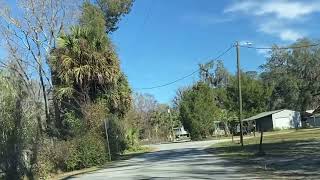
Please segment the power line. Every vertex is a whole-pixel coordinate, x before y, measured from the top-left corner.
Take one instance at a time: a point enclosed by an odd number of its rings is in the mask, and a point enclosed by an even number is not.
[[[255,49],[267,50],[278,49],[296,49],[305,48],[319,46],[320,44],[320,43],[316,43],[316,44],[305,45],[297,46],[279,47],[258,47],[246,45],[238,45],[241,47]]]
[[[275,48],[278,49],[294,49],[305,48],[319,46],[320,44],[320,43],[316,43],[318,44],[303,45],[301,46],[297,46],[279,47],[259,47],[244,45],[238,45],[241,47],[252,49],[267,49],[271,50]],[[200,71],[200,69],[198,69],[186,75],[173,81],[163,84],[155,86],[149,87],[139,88],[135,88],[135,90],[146,90],[159,88],[167,86],[173,84],[177,82],[185,79],[191,76]],[[220,54],[215,58],[212,60],[208,62],[211,63],[216,60],[223,56],[227,53],[233,48],[236,46],[232,45]]]
[[[187,75],[175,80],[164,84],[151,87],[139,88],[136,89],[140,90],[145,90],[159,88],[170,85],[182,80],[191,76],[199,71],[199,69],[195,70],[197,71],[194,71],[191,73]]]
[[[155,86],[149,87],[140,88],[136,88],[136,90],[146,90],[159,88],[167,86],[173,84],[177,82],[185,79],[191,76],[200,71],[200,69],[198,69],[194,71],[189,74],[175,80],[167,83]],[[221,57],[223,56],[227,53],[233,48],[234,48],[234,45],[231,46],[221,53],[215,58],[208,63],[211,63],[216,60],[217,60]]]

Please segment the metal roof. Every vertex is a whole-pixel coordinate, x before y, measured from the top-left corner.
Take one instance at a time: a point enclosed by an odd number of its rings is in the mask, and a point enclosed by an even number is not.
[[[311,114],[316,110],[314,109],[312,110],[307,110],[304,112]]]
[[[316,108],[312,113],[313,114],[319,114],[320,112],[320,106]]]
[[[264,117],[277,113],[284,110],[285,109],[281,109],[281,110],[270,111],[261,113],[251,117],[243,120],[244,121],[250,121],[258,119]]]

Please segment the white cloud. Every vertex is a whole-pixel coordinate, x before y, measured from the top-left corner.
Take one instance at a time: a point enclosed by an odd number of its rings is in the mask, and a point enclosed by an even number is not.
[[[302,34],[290,29],[282,29],[284,30],[280,30],[279,33],[281,39],[283,40],[292,41],[296,41],[298,39],[303,37],[303,35]]]
[[[237,2],[228,7],[224,10],[225,13],[238,12],[242,12],[259,16],[268,15],[274,15],[278,18],[287,19],[293,19],[300,18],[306,15],[308,15],[315,12],[320,12],[320,3],[318,2],[304,1],[302,2],[282,0],[263,1],[259,1],[245,0],[247,1],[243,1]]]
[[[264,4],[259,8],[261,9],[255,13],[258,15],[274,14],[279,18],[290,19],[294,19],[299,18],[312,13],[320,11],[320,4],[318,3],[312,3],[308,4],[308,2],[303,2],[305,3],[300,2],[286,1],[271,1],[273,2],[268,2]]]
[[[306,34],[293,29],[289,27],[285,24],[281,23],[277,21],[270,20],[258,25],[260,26],[259,31],[272,35],[278,36],[281,40],[286,41],[295,41],[300,38],[301,38],[306,35]]]
[[[258,31],[271,35],[275,36],[279,38],[284,41],[294,41],[301,38],[307,34],[307,30],[303,30],[303,24],[301,24],[305,19],[307,17],[314,13],[320,12],[320,1],[312,1],[280,0],[263,0],[259,1],[247,0],[241,1],[234,1],[234,3],[224,9],[224,13],[243,13],[247,15],[256,23],[258,27]],[[295,28],[299,26],[299,29]]]
[[[241,1],[243,2],[239,2],[235,3],[228,7],[224,9],[225,14],[226,13],[242,11],[243,12],[248,12],[252,9],[258,6],[258,3],[253,1]]]
[[[257,5],[258,7],[258,3],[253,1],[243,1],[241,2],[235,3],[228,7],[224,10],[225,13],[234,12],[240,11],[247,12],[251,10],[251,9],[256,7]]]

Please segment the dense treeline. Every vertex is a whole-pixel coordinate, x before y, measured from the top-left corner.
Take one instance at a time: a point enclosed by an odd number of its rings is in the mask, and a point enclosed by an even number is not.
[[[247,72],[241,71],[242,92],[243,106],[243,114],[244,118],[248,117],[261,112],[285,108],[302,112],[308,109],[314,109],[320,104],[319,100],[320,90],[320,58],[320,48],[317,46],[312,46],[316,43],[307,39],[302,39],[291,45],[292,48],[286,49],[275,46],[270,50],[269,55],[265,64],[261,65],[261,72],[249,71]],[[211,135],[215,129],[214,122],[220,122],[225,124],[224,129],[226,134],[231,130],[237,121],[239,105],[238,102],[238,90],[237,77],[228,72],[224,67],[222,61],[213,61],[211,63],[200,65],[200,80],[193,85],[179,92],[175,99],[176,105],[180,111],[179,117],[184,126],[189,130],[193,139],[199,139]]]
[[[1,61],[0,82],[1,89],[0,140],[1,145],[0,154],[0,174],[7,179],[20,179],[26,176],[30,179],[39,178],[46,178],[53,173],[78,169],[102,164],[127,149],[138,146],[137,140],[132,138],[132,132],[135,127],[129,123],[128,117],[132,104],[131,90],[126,77],[120,68],[120,62],[116,53],[109,35],[117,29],[117,24],[122,17],[129,12],[133,2],[129,0],[64,1],[58,0],[28,0],[19,2],[16,6],[17,12],[13,14],[8,6],[1,9],[0,24],[2,41],[6,42],[7,57]]]
[[[127,78],[120,68],[120,62],[109,34],[117,30],[117,24],[122,17],[129,12],[133,2],[129,0],[64,1],[60,0],[29,0],[22,1],[17,5],[20,15],[11,14],[9,7],[2,9],[0,16],[1,36],[6,43],[7,57],[1,61],[0,82],[1,91],[0,112],[0,178],[11,179],[29,178],[30,179],[47,178],[53,174],[63,171],[69,171],[103,164],[107,161],[115,159],[119,154],[129,151],[144,151],[139,142],[150,143],[172,140],[172,127],[179,125],[176,110],[171,108],[167,105],[158,103],[152,95],[146,94],[132,94]]]
[[[157,102],[153,96],[149,94],[145,94],[135,93],[133,97],[134,103],[133,101],[133,106],[129,112],[127,117],[131,121],[139,139],[147,143],[163,142],[166,141],[171,140],[172,132],[172,127],[176,127],[180,125],[177,114],[177,111],[166,104],[161,104]]]

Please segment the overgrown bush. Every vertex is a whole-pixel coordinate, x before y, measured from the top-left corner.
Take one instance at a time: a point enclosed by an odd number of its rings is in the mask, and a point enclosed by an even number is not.
[[[38,177],[46,179],[53,173],[70,171],[104,164],[108,159],[107,141],[106,141],[104,121],[107,120],[108,133],[110,148],[112,156],[124,152],[129,146],[129,139],[126,138],[128,128],[125,125],[125,121],[117,116],[115,115],[111,115],[107,116],[108,112],[104,102],[100,101],[100,102],[90,104],[83,106],[84,117],[80,118],[76,116],[75,112],[72,111],[65,113],[64,120],[63,122],[68,132],[68,137],[63,140],[48,140],[42,144],[39,150],[39,156],[36,168]],[[135,146],[137,143],[137,139],[131,136],[130,143],[134,143],[134,146],[130,146],[131,151],[143,151],[140,146]]]
[[[106,120],[108,112],[109,111],[106,104],[103,100],[99,100],[98,102],[94,103],[90,103],[85,105],[82,109],[82,110],[84,113],[84,120],[86,128],[86,130],[94,131],[97,132],[101,133],[104,126],[104,121]]]
[[[82,120],[77,117],[75,111],[69,111],[71,112],[66,112],[64,115],[64,120],[62,122],[66,132],[65,135],[67,136],[74,137],[82,133],[82,132],[84,128],[84,124]]]
[[[67,169],[67,167],[66,163],[70,155],[72,150],[73,150],[73,143],[70,141],[59,141],[55,142],[54,146],[52,149],[52,151],[51,156],[55,166],[55,172],[64,171],[68,170]]]
[[[126,134],[126,139],[128,146],[128,148],[132,148],[138,145],[139,143],[139,139],[138,137],[139,133],[138,135],[139,131],[135,128],[128,128]]]
[[[36,164],[34,164],[32,168],[33,172],[38,179],[48,179],[52,173],[55,173],[56,169],[54,161],[52,154],[54,152],[53,147],[54,149],[54,145],[48,139],[44,139],[44,141],[37,146],[39,147],[38,152],[33,152],[36,153],[37,153],[37,160]]]
[[[73,170],[91,167],[93,166],[100,165],[104,164],[107,160],[108,158],[106,148],[105,140],[99,135],[95,133],[87,133],[87,134],[81,137],[74,139],[71,144],[72,144],[69,148],[68,157],[65,162],[67,170]]]
[[[40,146],[38,154],[38,159],[37,163],[33,168],[34,172],[39,179],[47,179],[53,174],[63,171],[63,172],[81,169],[104,164],[108,158],[106,148],[106,144],[104,138],[100,135],[96,133],[86,133],[84,136],[78,137],[68,141],[53,141],[47,140],[43,142]]]
[[[110,150],[112,155],[115,156],[118,154],[123,152],[128,147],[128,143],[126,139],[126,132],[127,130],[124,123],[125,123],[124,121],[120,119],[116,116],[113,115],[108,117],[108,132],[109,138]]]

